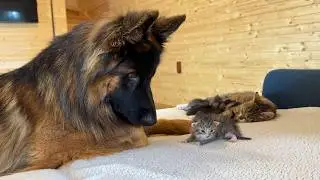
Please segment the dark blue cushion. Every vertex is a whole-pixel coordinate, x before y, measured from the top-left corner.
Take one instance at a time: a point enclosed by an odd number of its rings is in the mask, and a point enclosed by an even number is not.
[[[266,76],[264,80],[263,87],[263,95],[269,99],[277,105],[279,109],[283,109],[303,107],[320,107],[320,70],[300,69],[279,69],[270,71]]]

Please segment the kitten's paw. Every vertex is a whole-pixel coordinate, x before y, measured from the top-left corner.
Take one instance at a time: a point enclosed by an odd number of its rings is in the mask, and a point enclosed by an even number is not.
[[[182,110],[186,111],[190,108],[188,108],[188,104],[180,104],[175,107],[179,110]]]
[[[236,142],[238,140],[236,136],[237,135],[235,135],[232,133],[227,133],[226,135],[225,133],[225,138],[227,138],[229,142]]]
[[[230,139],[235,136],[233,133],[229,132],[225,134],[225,138]]]
[[[236,136],[234,136],[227,141],[229,142],[236,142],[238,140]]]
[[[189,143],[189,141],[187,140],[182,140],[178,142],[182,143]]]
[[[204,145],[200,142],[195,142],[194,144],[198,146]]]

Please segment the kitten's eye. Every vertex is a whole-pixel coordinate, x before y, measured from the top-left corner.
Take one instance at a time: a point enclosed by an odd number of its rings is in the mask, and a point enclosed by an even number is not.
[[[213,130],[209,131],[212,133],[215,131]]]
[[[205,130],[201,130],[202,133],[205,133]]]

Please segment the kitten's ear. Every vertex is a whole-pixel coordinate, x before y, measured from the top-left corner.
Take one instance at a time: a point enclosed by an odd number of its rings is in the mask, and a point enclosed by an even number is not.
[[[199,122],[192,122],[191,125],[192,128],[195,128]]]
[[[199,122],[201,118],[201,116],[199,116],[199,112],[198,111],[192,119],[192,123],[197,122]]]
[[[232,118],[235,118],[236,114],[235,115],[234,111],[231,111],[230,115],[231,113],[230,117]]]
[[[220,104],[222,100],[222,98],[218,95],[215,96],[210,98],[207,98],[208,101],[210,106],[213,108],[218,108],[218,107]]]
[[[256,102],[258,102],[260,100],[260,96],[258,92],[255,92],[253,101]]]
[[[219,124],[221,123],[217,121],[213,121],[213,123],[217,126],[221,125]]]
[[[217,95],[216,96],[215,95],[213,99],[216,101],[222,101],[222,100],[221,96]]]
[[[176,15],[178,16],[168,17],[170,18],[162,17],[161,17],[157,19],[152,27],[152,31],[155,36],[156,36],[160,43],[162,43],[166,41],[172,33],[174,33],[186,19],[186,15]]]

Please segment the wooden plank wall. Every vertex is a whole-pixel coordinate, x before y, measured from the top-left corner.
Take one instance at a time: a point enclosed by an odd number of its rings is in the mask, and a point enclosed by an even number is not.
[[[6,72],[13,69],[17,68],[31,60],[40,50],[44,48],[53,37],[53,27],[52,22],[51,9],[55,10],[54,11],[55,27],[56,34],[60,34],[67,31],[66,30],[65,4],[65,0],[54,0],[52,9],[50,0],[37,0],[38,9],[38,13],[39,23],[34,24],[22,23],[16,24],[4,23],[0,23],[0,73]]]
[[[68,31],[69,31],[76,25],[84,21],[90,20],[90,18],[88,16],[81,12],[69,10],[67,10],[67,21]]]
[[[109,1],[109,11],[105,12],[102,16],[112,17],[128,10],[145,9],[159,9],[162,15],[173,15],[181,13],[187,13],[187,21],[173,37],[168,45],[161,64],[153,83],[153,88],[156,102],[164,104],[172,104],[182,103],[196,97],[203,97],[218,93],[246,90],[255,90],[260,91],[263,79],[267,72],[276,68],[320,68],[320,0],[192,0],[121,0],[119,1]],[[182,61],[182,74],[176,74],[176,61]]]
[[[66,32],[67,32],[66,7],[66,0],[52,0],[53,12],[54,23],[55,35],[56,36],[63,34]]]

